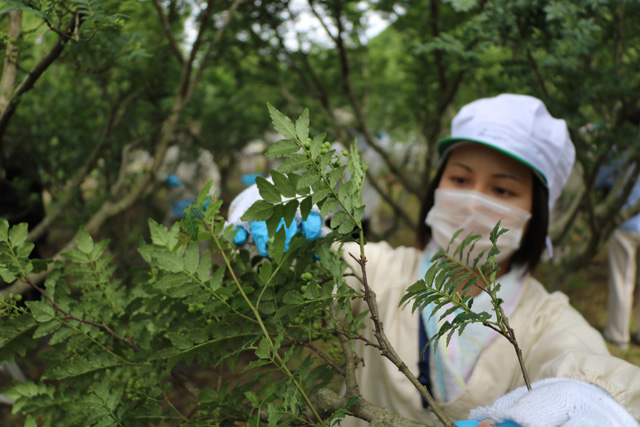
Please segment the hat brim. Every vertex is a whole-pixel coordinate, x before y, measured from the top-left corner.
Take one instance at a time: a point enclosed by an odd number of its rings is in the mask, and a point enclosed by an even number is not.
[[[548,184],[546,177],[535,166],[518,156],[506,150],[500,146],[489,142],[471,138],[453,137],[448,137],[442,139],[437,142],[436,147],[439,155],[441,159],[444,159],[447,153],[455,146],[461,143],[467,142],[478,143],[490,147],[516,160],[529,167],[534,173],[537,176],[541,179],[545,186]]]

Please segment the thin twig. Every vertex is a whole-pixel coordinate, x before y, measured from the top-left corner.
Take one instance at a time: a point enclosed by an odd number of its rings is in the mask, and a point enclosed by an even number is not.
[[[309,342],[299,340],[295,338],[291,339],[297,344],[302,345],[310,349],[320,357],[328,364],[337,371],[340,375],[345,376],[345,372],[342,368],[335,364],[335,362],[330,359],[325,353]]]
[[[364,292],[364,298],[369,308],[371,318],[375,326],[374,335],[380,344],[381,348],[381,354],[396,366],[414,386],[426,400],[429,405],[430,409],[440,420],[446,427],[454,427],[453,423],[445,413],[439,406],[423,384],[422,385],[405,363],[401,359],[389,341],[384,332],[383,324],[380,320],[375,294],[369,286],[366,271],[366,258],[363,254],[359,259],[350,253],[349,255],[360,265],[363,280]]]
[[[135,345],[135,344],[124,338],[119,335],[115,332],[107,325],[104,322],[100,324],[95,322],[90,321],[74,316],[70,314],[64,310],[54,302],[52,298],[41,288],[33,283],[28,276],[25,276],[24,279],[27,283],[45,297],[52,305],[58,311],[63,314],[65,320],[73,320],[100,328],[104,330],[110,334],[115,338],[124,343],[129,347],[135,351],[139,351],[141,349]]]

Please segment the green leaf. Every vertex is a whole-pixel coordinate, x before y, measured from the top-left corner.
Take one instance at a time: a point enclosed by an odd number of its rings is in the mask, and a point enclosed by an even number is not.
[[[285,175],[281,173],[276,170],[271,170],[271,176],[273,180],[274,184],[278,190],[284,197],[290,198],[296,196],[295,186],[292,185],[290,180]]]
[[[294,154],[284,160],[282,164],[276,169],[283,173],[288,173],[295,172],[302,169],[309,167],[309,160],[305,154]]]
[[[276,231],[280,226],[284,213],[284,207],[281,205],[274,205],[272,211],[272,215],[266,222],[268,234],[272,238]]]
[[[284,139],[276,142],[269,147],[265,154],[265,157],[270,158],[276,158],[285,157],[294,154],[300,150],[300,146],[294,140],[288,139]]]
[[[268,337],[263,337],[261,340],[255,353],[260,359],[271,359],[271,344],[267,338]]]
[[[351,218],[346,218],[340,225],[338,229],[338,233],[343,234],[348,234],[352,232],[355,226],[355,224]]]
[[[184,269],[189,273],[194,274],[197,270],[200,259],[199,254],[199,247],[197,243],[190,243],[187,247],[184,258]]]
[[[54,307],[47,301],[26,301],[25,303],[29,309],[34,319],[39,322],[46,322],[53,319],[55,316],[55,311]]]
[[[182,227],[187,234],[188,234],[192,241],[197,241],[198,239],[199,227],[199,223],[195,213],[193,209],[188,209],[185,216],[181,221]]]
[[[273,204],[277,204],[282,202],[280,193],[274,185],[266,179],[261,177],[257,177],[256,182],[260,195],[265,202]]]
[[[272,216],[275,206],[266,202],[263,200],[257,200],[248,210],[242,215],[241,220],[246,221],[263,221],[267,220]]]
[[[177,273],[183,271],[184,267],[184,259],[178,255],[174,253],[163,250],[159,250],[154,253],[154,257],[159,261],[158,267],[165,271],[173,273]]]
[[[183,274],[179,273],[174,273],[170,274],[167,274],[161,277],[157,282],[153,284],[153,287],[159,290],[166,290],[175,288],[183,285],[189,282],[188,278]]]
[[[92,253],[94,245],[93,239],[83,226],[81,226],[78,232],[77,243],[77,248],[83,253],[88,255]]]
[[[38,427],[36,422],[29,413],[26,418],[25,420],[24,427]]]
[[[318,182],[321,178],[320,174],[314,170],[310,170],[301,174],[301,175],[297,183],[296,189],[297,191],[311,186]]]
[[[104,370],[121,365],[119,361],[106,353],[96,353],[85,356],[75,356],[49,365],[42,376],[42,379],[57,380],[78,376],[93,372]]]
[[[321,151],[323,147],[323,142],[326,135],[326,133],[317,136],[311,141],[310,148],[310,152],[312,159],[316,159],[318,155]]]
[[[206,202],[209,196],[209,193],[213,184],[213,179],[210,179],[199,192],[196,201],[199,206],[203,206]]]
[[[312,197],[305,197],[307,198],[303,199],[300,205],[301,216],[303,221],[307,219],[311,211],[313,206],[312,201]]]
[[[340,226],[344,220],[346,216],[345,212],[341,210],[340,210],[335,213],[331,219],[330,226],[330,228],[334,229]]]
[[[320,214],[323,218],[324,217],[328,215],[338,208],[339,204],[338,200],[333,197],[330,197],[326,199],[320,204],[318,204],[320,208]]]
[[[294,125],[292,121],[286,116],[279,111],[269,103],[266,103],[275,129],[286,138],[294,139],[296,136],[296,130]]]
[[[33,336],[34,340],[50,334],[55,331],[61,327],[61,322],[55,319],[42,323],[41,323],[34,332]]]
[[[25,240],[28,234],[28,223],[21,223],[13,226],[9,231],[9,240],[13,246],[18,246],[22,244]]]
[[[72,249],[72,250],[61,253],[61,256],[70,261],[80,264],[85,264],[91,261],[88,254],[84,253],[78,249]]]
[[[272,243],[268,249],[269,254],[276,263],[280,263],[284,254],[285,250],[286,242],[286,235],[284,227],[281,227],[275,234],[274,238]]]
[[[19,335],[35,326],[36,322],[31,314],[25,313],[14,318],[4,319],[0,323],[0,347],[4,346]]]
[[[7,5],[0,10],[0,14],[8,13],[13,10],[19,9],[32,14],[44,20],[49,21],[51,20],[51,17],[44,13],[38,10],[28,6],[25,2],[14,0],[3,0]]]
[[[183,334],[179,333],[169,332],[167,335],[173,346],[180,350],[185,350],[189,349],[193,347],[193,343],[190,338]]]
[[[304,298],[300,292],[294,290],[290,290],[285,294],[283,298],[283,302],[284,304],[293,305],[297,305],[302,304],[305,302]]]
[[[291,224],[293,220],[294,222],[295,217],[299,204],[299,202],[295,199],[293,199],[286,203],[284,207],[284,213],[283,217],[286,224]]]
[[[307,140],[309,132],[309,111],[306,107],[303,112],[298,119],[295,124],[295,128],[296,134],[299,140],[303,142]]]
[[[148,220],[152,242],[153,244],[169,248],[173,248],[177,242],[177,240],[166,227],[158,223],[150,217]]]
[[[210,282],[210,286],[211,290],[215,292],[218,289],[222,286],[222,281],[224,277],[225,270],[225,266],[219,266],[214,272],[211,278]]]
[[[8,242],[8,235],[9,225],[8,221],[4,218],[0,218],[0,241],[4,242]]]

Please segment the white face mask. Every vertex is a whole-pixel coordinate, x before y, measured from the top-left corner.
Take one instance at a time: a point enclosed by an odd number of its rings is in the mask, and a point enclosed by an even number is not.
[[[500,251],[495,257],[495,262],[499,263],[507,259],[519,248],[525,227],[532,214],[525,210],[474,191],[449,189],[435,189],[435,204],[428,213],[425,221],[431,228],[434,241],[443,249],[447,248],[452,237],[457,230],[464,229],[451,244],[450,249],[452,254],[470,232],[483,236],[477,242],[468,259],[470,264],[483,251],[487,251],[483,258],[486,259],[486,254],[492,246],[489,235],[499,220],[501,220],[501,228],[508,228],[507,232],[498,237],[497,246]],[[467,259],[465,250],[463,261]]]

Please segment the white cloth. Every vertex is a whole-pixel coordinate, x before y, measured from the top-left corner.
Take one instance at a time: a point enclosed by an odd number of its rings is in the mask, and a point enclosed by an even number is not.
[[[550,378],[533,383],[531,392],[524,386],[517,389],[496,400],[492,405],[474,409],[470,412],[469,419],[479,421],[486,419],[491,419],[499,423],[508,420],[518,423],[523,427],[635,427],[639,425],[627,411],[601,389],[588,383],[566,378]]]
[[[637,264],[638,250],[640,246],[640,233],[617,228],[608,242],[609,274],[607,311],[607,319],[604,331],[605,338],[616,343],[625,344],[630,341],[630,326],[633,308],[634,292],[636,285]],[[637,320],[637,328],[640,332],[640,315]]]

